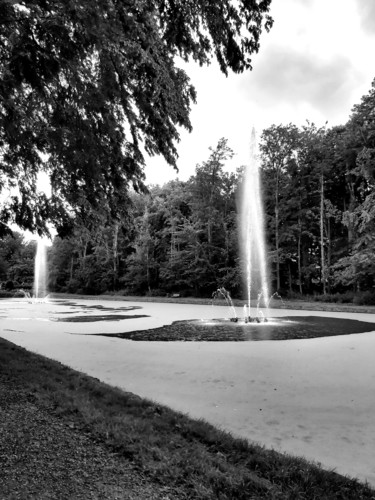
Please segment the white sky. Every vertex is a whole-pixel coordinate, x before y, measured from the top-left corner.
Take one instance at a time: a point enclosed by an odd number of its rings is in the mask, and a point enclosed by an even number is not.
[[[273,0],[271,11],[275,24],[269,33],[264,32],[261,38],[259,53],[253,56],[253,70],[241,75],[230,74],[228,78],[220,72],[216,64],[202,68],[194,64],[186,65],[185,69],[197,90],[198,98],[191,114],[192,134],[180,129],[178,174],[158,156],[149,160],[146,169],[146,183],[151,184],[161,184],[175,178],[185,180],[195,173],[195,165],[208,159],[210,146],[215,147],[222,136],[228,139],[228,144],[236,153],[235,158],[227,164],[227,170],[234,170],[248,161],[248,149],[251,127],[256,127],[258,134],[265,128],[275,123],[303,125],[308,120],[321,127],[328,120],[328,126],[347,123],[353,104],[359,103],[362,96],[368,93],[375,75],[375,0]]]

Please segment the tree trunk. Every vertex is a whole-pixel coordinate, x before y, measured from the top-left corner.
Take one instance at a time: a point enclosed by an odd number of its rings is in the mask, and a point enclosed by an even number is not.
[[[114,227],[113,246],[113,288],[116,289],[118,278],[118,240],[119,224],[115,223]]]
[[[279,247],[279,195],[278,197],[279,191],[279,169],[277,166],[276,177],[275,202],[275,236],[276,258],[276,287],[278,292],[281,286],[280,277],[280,270]]]
[[[289,291],[291,294],[292,290],[292,274],[291,263],[289,259],[288,263],[288,267],[289,281]]]
[[[324,175],[322,171],[321,176],[321,180],[320,213],[320,235],[321,257],[321,279],[323,286],[323,295],[326,295],[326,271],[325,260],[324,237]]]
[[[348,210],[349,214],[348,223],[348,245],[349,251],[355,238],[355,233],[353,221],[351,217],[356,207],[355,184],[352,180],[350,170],[350,166],[348,162],[346,165],[347,172],[346,170],[346,177],[347,185],[349,193],[349,201]]]
[[[276,250],[276,277],[277,285],[276,283],[277,290],[280,290],[281,285],[280,276],[280,269],[279,248],[279,230],[278,226],[279,216],[278,207],[275,207],[275,230]]]
[[[302,296],[303,291],[302,284],[302,279],[301,260],[301,221],[300,214],[298,219],[299,231],[297,244],[297,246],[298,260],[297,258],[298,264],[298,271],[299,291]]]
[[[326,266],[327,284],[327,290],[329,294],[331,293],[330,272],[332,254],[331,233],[331,221],[330,217],[328,217],[327,226],[327,244],[328,242],[327,249],[327,262]]]
[[[70,281],[72,281],[73,277],[74,262],[74,258],[73,254],[71,258],[70,271]]]
[[[150,278],[150,274],[149,257],[149,246],[147,242],[146,253],[146,270],[147,284],[148,290],[151,294]]]
[[[80,262],[79,264],[81,269],[85,269],[87,252],[88,244],[88,240],[86,237],[82,237],[84,238],[81,238],[82,249],[80,258]]]

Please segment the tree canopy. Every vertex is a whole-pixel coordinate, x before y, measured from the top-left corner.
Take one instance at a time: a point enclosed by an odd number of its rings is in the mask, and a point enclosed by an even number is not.
[[[139,191],[144,189],[144,174],[145,154],[161,154],[172,167],[176,167],[177,155],[176,144],[179,139],[178,126],[191,130],[189,111],[196,98],[196,92],[187,74],[175,64],[178,55],[185,60],[193,59],[203,65],[216,56],[222,72],[251,70],[251,55],[258,51],[261,32],[272,27],[272,19],[268,14],[271,0],[223,0],[219,2],[213,0],[34,0],[19,2],[11,0],[0,0],[0,190],[12,192],[0,209],[0,227],[15,221],[21,228],[41,231],[49,220],[53,220],[59,231],[67,224],[70,214],[88,205],[114,216],[127,198],[129,185]],[[51,183],[52,193],[49,199],[37,190],[38,172],[47,172]]]

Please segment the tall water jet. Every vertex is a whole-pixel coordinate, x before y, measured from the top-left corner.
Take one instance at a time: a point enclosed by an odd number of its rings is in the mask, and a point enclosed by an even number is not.
[[[47,295],[47,281],[48,277],[47,266],[47,244],[42,238],[38,238],[37,243],[37,250],[35,259],[34,270],[34,291],[33,295],[35,299],[40,300],[44,299]]]
[[[264,221],[259,170],[259,164],[257,152],[257,145],[255,129],[253,128],[251,133],[250,146],[250,162],[245,168],[241,198],[240,221],[240,246],[242,254],[243,272],[247,292],[248,308],[249,317],[251,315],[250,310],[252,297],[261,294],[264,304],[268,307],[269,293],[266,260],[266,250],[264,228]]]

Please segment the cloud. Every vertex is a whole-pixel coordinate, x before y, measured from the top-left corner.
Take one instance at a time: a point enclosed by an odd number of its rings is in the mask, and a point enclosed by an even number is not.
[[[247,98],[257,101],[258,104],[268,108],[285,104],[296,107],[302,104],[307,104],[311,107],[316,109],[329,120],[330,115],[335,115],[350,98],[352,88],[360,78],[360,74],[353,66],[350,59],[343,55],[332,55],[328,58],[314,56],[310,56],[293,48],[286,48],[278,46],[268,47],[267,53],[259,60],[259,64],[255,64],[253,72],[245,76],[241,81],[241,92],[247,94]]]
[[[354,0],[357,6],[357,10],[359,15],[361,26],[365,33],[371,35],[375,35],[375,4],[374,0]]]

